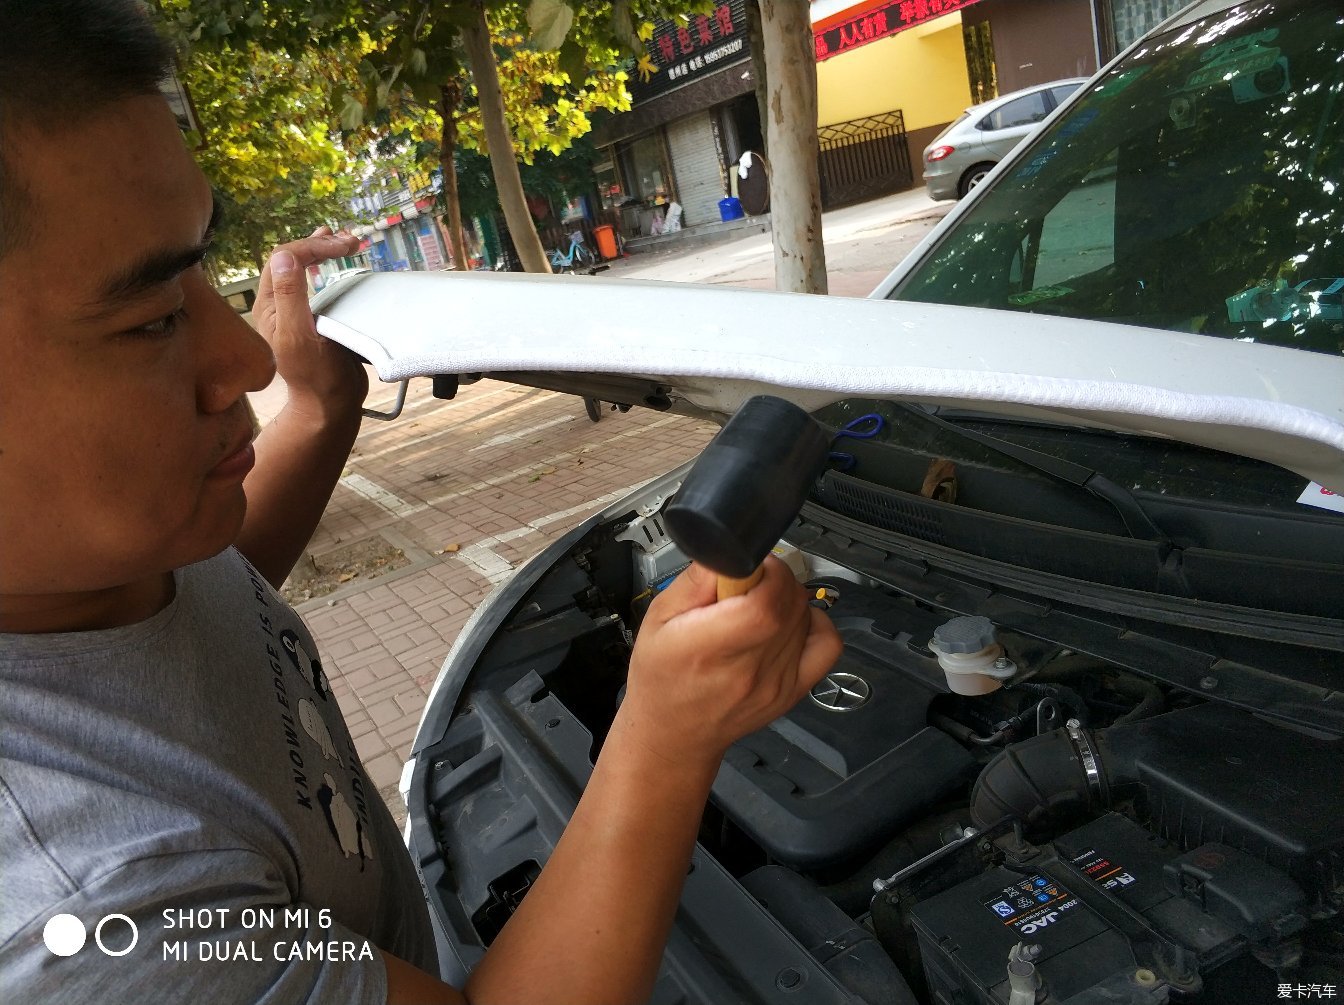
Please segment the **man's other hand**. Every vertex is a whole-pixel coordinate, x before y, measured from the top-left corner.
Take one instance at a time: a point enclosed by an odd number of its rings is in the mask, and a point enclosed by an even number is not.
[[[308,300],[307,269],[317,263],[352,254],[358,248],[358,239],[347,233],[335,233],[323,225],[306,238],[277,247],[262,272],[252,319],[275,353],[277,371],[288,387],[290,405],[312,419],[347,414],[359,408],[369,390],[366,370],[354,354],[317,333]]]

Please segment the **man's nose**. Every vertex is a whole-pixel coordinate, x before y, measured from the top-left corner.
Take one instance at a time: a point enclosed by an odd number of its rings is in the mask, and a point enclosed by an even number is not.
[[[221,297],[209,287],[201,293],[201,305],[196,312],[201,321],[202,364],[198,380],[198,403],[201,411],[208,414],[228,410],[247,392],[263,390],[276,374],[274,354],[263,336],[255,330]]]

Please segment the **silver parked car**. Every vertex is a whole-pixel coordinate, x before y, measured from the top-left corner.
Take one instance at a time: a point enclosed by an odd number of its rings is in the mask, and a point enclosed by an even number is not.
[[[935,199],[962,198],[1029,133],[1086,81],[1082,78],[1071,78],[1038,85],[1010,93],[967,109],[926,147],[923,154],[924,180],[930,196]]]

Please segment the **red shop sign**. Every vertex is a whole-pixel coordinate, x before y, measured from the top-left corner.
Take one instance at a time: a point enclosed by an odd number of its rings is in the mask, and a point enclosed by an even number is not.
[[[815,54],[818,62],[866,44],[892,35],[969,6],[978,0],[889,0],[889,2],[878,4],[861,13],[823,23],[826,27],[814,31]]]

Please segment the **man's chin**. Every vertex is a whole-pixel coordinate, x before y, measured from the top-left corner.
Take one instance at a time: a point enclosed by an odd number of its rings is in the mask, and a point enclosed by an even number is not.
[[[172,555],[175,560],[168,571],[210,559],[218,555],[236,543],[242,530],[246,513],[246,499],[239,485],[233,498],[225,505],[211,507],[210,511],[199,513],[194,527],[184,536],[191,543],[180,550],[172,549]]]

